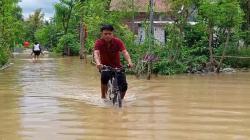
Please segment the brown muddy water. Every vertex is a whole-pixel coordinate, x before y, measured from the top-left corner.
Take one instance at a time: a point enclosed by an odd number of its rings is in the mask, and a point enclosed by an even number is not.
[[[129,89],[124,102],[124,107],[120,109],[107,102],[103,103],[100,99],[100,88],[99,74],[94,66],[79,61],[78,57],[62,58],[44,57],[37,63],[32,63],[31,59],[25,56],[19,56],[13,60],[14,64],[9,68],[0,72],[0,140],[91,140],[95,139],[100,140],[250,140],[250,72],[242,73],[199,75],[181,75],[162,77],[155,77],[151,80],[137,79],[133,76],[128,76]]]

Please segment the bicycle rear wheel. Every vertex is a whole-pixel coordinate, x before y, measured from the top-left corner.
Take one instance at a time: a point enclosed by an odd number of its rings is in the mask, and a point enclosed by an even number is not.
[[[117,101],[117,94],[116,93],[112,93],[114,94],[114,97],[112,101],[113,101],[113,104],[114,106]]]

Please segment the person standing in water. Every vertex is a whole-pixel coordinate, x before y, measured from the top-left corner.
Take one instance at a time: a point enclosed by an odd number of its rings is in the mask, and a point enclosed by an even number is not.
[[[34,46],[33,46],[31,55],[35,54],[34,55],[33,60],[34,62],[38,60],[40,54],[42,53],[43,55],[42,50],[40,44],[37,42],[35,42]]]

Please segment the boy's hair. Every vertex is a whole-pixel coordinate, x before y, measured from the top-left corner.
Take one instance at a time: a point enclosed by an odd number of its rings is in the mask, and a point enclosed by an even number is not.
[[[40,44],[37,42],[35,42],[35,45]]]
[[[103,24],[100,29],[101,32],[103,32],[103,30],[114,31],[114,27],[110,24]]]

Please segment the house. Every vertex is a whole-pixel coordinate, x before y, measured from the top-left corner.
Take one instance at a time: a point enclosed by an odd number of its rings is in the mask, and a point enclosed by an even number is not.
[[[134,22],[133,24],[133,19],[127,19],[123,22],[128,25],[133,32],[134,29],[135,35],[136,33],[138,37],[137,39],[138,43],[142,43],[145,39],[145,29],[142,25],[145,21],[149,21],[149,11],[148,13],[149,5],[149,0],[133,0],[134,2],[135,15]],[[154,35],[155,39],[162,43],[165,43],[166,39],[166,34],[164,28],[164,27],[167,23],[171,23],[171,18],[167,16],[167,14],[166,13],[170,11],[170,4],[165,1],[167,0],[154,0]],[[133,8],[132,4],[132,0],[112,0],[110,6],[110,10],[113,11],[124,11],[131,12]]]

